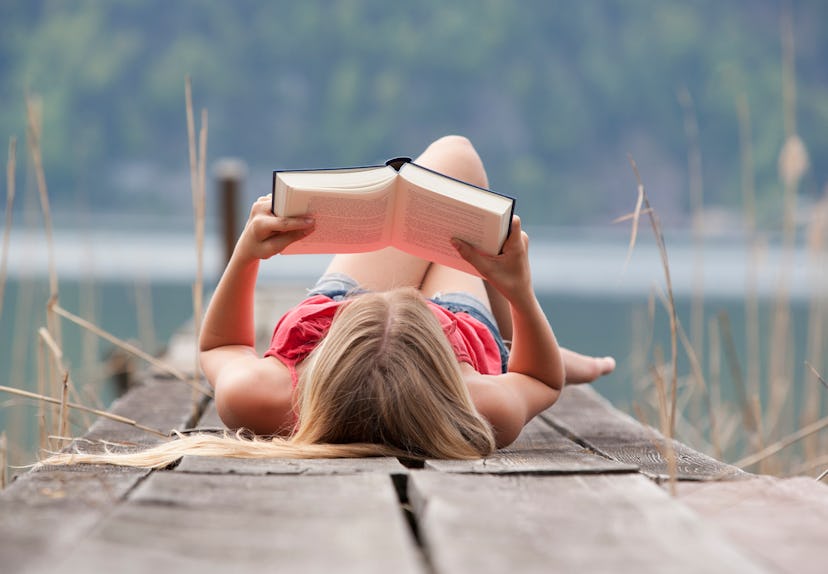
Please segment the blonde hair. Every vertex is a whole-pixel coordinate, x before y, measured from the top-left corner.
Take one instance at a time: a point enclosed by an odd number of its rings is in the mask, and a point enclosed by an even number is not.
[[[299,418],[296,431],[290,438],[243,438],[242,434],[219,436],[203,434],[185,436],[139,452],[95,454],[67,453],[54,455],[42,464],[102,463],[156,468],[169,465],[183,455],[220,456],[243,458],[329,458],[375,456],[464,459],[486,456],[495,450],[495,439],[490,424],[476,411],[452,349],[438,321],[417,289],[405,288],[381,293],[367,293],[346,301],[337,312],[327,334],[306,360],[298,388]]]

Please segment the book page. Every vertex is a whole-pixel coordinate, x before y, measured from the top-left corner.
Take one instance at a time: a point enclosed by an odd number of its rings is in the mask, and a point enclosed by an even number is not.
[[[502,214],[511,210],[514,203],[513,199],[502,194],[461,181],[421,166],[415,163],[406,163],[400,170],[400,176],[415,186],[424,189],[430,190],[462,203],[468,204],[476,208],[494,213]]]
[[[501,227],[501,216],[463,204],[439,194],[415,186],[401,178],[395,234],[391,242],[398,248],[421,257],[475,274],[479,274],[460,257],[450,242],[452,237],[457,237],[491,254],[498,253],[503,240],[497,236]]]
[[[302,213],[312,214],[316,220],[315,230],[312,234],[288,246],[283,252],[284,254],[309,253],[349,253],[369,251],[381,248],[389,244],[391,209],[393,198],[388,188],[379,193],[345,196],[325,193],[307,194],[306,199],[306,208]]]

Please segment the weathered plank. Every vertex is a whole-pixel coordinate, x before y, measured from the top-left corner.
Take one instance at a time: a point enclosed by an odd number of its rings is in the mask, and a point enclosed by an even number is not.
[[[541,418],[535,418],[525,427],[516,441],[506,449],[499,450],[491,456],[475,460],[427,460],[425,468],[446,472],[473,473],[582,473],[635,472],[638,466],[618,462],[596,454],[578,445],[562,435]]]
[[[678,484],[678,498],[710,523],[727,533],[730,538],[765,561],[779,571],[799,574],[824,573],[828,567],[828,487],[810,478],[779,479],[770,477],[757,477],[750,480],[731,482],[685,483]]]
[[[293,572],[418,573],[423,571],[415,542],[405,523],[391,479],[386,476],[371,474],[343,476],[228,476],[157,472],[148,479],[93,532],[61,561],[55,561],[53,572],[164,572],[189,573],[267,571]]]
[[[176,467],[175,472],[219,474],[256,475],[286,474],[291,475],[335,475],[369,473],[392,475],[406,474],[409,470],[396,459],[388,457],[345,459],[286,459],[282,458],[260,459],[239,459],[219,457],[185,456],[180,464]]]
[[[566,389],[557,403],[541,416],[555,427],[578,442],[614,460],[639,466],[642,473],[656,478],[665,479],[669,476],[668,465],[663,452],[665,438],[653,428],[645,426],[615,408],[592,388],[584,386],[574,386]],[[677,441],[672,441],[677,463],[677,479],[682,480],[715,480],[745,478],[749,475],[737,468],[700,453]]]
[[[180,429],[192,426],[199,417],[208,399],[204,394],[194,395],[192,387],[182,381],[160,377],[147,379],[142,383],[131,388],[128,393],[115,401],[110,408],[109,412],[129,418],[147,427],[166,433],[174,429]],[[88,440],[103,440],[144,445],[156,444],[166,439],[146,432],[129,425],[103,418],[99,418],[90,428],[84,436]]]
[[[106,467],[81,466],[33,472],[22,475],[0,494],[0,572],[20,572],[41,563],[48,566],[55,557],[76,543],[91,528],[109,512],[113,503],[117,503],[149,471]]]
[[[672,499],[650,480],[638,474],[537,476],[529,475],[468,475],[413,471],[409,478],[408,493],[414,508],[421,540],[435,570],[444,574],[517,572],[526,573],[570,572],[698,572],[764,572],[760,564],[699,520],[688,508]]]
[[[215,402],[211,400],[206,406],[202,415],[198,422],[197,427],[198,428],[209,430],[222,429],[227,429],[219,416],[216,409]]]
[[[0,554],[3,558],[3,567],[15,572],[27,565],[50,562],[77,542],[94,524],[102,519],[150,471],[121,468],[105,465],[48,467],[21,475],[6,489],[0,493]],[[125,395],[113,403],[110,411],[161,431],[186,427],[192,424],[194,412],[191,388],[178,381],[151,378],[146,383],[135,386]],[[164,439],[131,426],[101,418],[94,423],[85,436],[88,441],[103,439],[135,446],[153,445]],[[104,445],[79,441],[74,444],[81,451],[101,451]]]

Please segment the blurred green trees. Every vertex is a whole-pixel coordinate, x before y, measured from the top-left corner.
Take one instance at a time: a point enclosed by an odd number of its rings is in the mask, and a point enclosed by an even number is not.
[[[765,201],[764,224],[776,225],[777,157],[783,141],[779,22],[783,3],[775,0],[620,1],[482,0],[393,3],[378,0],[221,2],[146,0],[86,1],[4,0],[0,6],[0,135],[25,135],[24,93],[42,96],[46,167],[55,201],[71,202],[81,186],[92,204],[110,209],[124,202],[122,175],[132,166],[150,166],[150,173],[187,172],[183,93],[184,75],[192,75],[197,106],[210,112],[210,156],[231,155],[244,158],[255,172],[282,167],[318,167],[379,161],[390,155],[415,154],[434,137],[453,132],[471,136],[489,168],[492,187],[518,197],[521,210],[530,223],[604,221],[632,207],[635,191],[626,156],[629,151],[637,159],[653,199],[667,215],[687,212],[687,144],[677,92],[685,87],[692,95],[698,120],[707,204],[739,206],[739,148],[736,98],[743,93],[750,103],[758,193]],[[828,40],[822,29],[828,22],[828,2],[806,0],[791,2],[797,42],[798,124],[813,164],[803,191],[815,197],[828,179]],[[152,179],[145,185],[147,194],[160,193]],[[187,186],[176,192],[188,200]]]

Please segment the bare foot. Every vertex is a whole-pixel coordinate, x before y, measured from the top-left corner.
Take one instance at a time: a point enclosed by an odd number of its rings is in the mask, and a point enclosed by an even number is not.
[[[566,384],[579,384],[592,382],[600,377],[614,371],[616,364],[615,359],[611,357],[594,357],[583,355],[562,347],[560,350],[564,362],[566,373]]]

